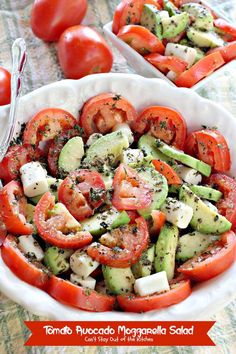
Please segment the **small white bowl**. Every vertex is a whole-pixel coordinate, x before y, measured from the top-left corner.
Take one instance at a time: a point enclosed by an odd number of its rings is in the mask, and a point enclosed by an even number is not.
[[[148,79],[137,75],[121,74],[100,74],[89,76],[77,81],[66,80],[48,85],[28,94],[20,99],[18,115],[19,128],[21,123],[26,122],[37,112],[42,108],[53,107],[62,108],[77,116],[80,109],[88,99],[100,93],[111,92],[124,95],[133,105],[139,111],[151,105],[159,105],[168,106],[175,109],[181,113],[185,119],[189,131],[200,129],[202,125],[217,126],[228,141],[232,156],[232,164],[231,175],[236,176],[236,153],[235,149],[236,133],[236,121],[233,116],[220,106],[199,96],[193,90],[172,87],[162,80],[158,79]],[[25,283],[15,276],[4,263],[0,257],[0,291],[13,300],[35,314],[44,316],[51,319],[60,320],[131,320],[135,321],[144,320],[185,320],[206,319],[222,307],[226,305],[235,297],[236,281],[236,264],[219,276],[209,281],[200,284],[194,287],[192,295],[184,301],[174,306],[157,311],[153,311],[143,314],[125,313],[116,311],[96,314],[80,310],[61,304],[42,291]],[[9,107],[0,107],[0,132],[4,132],[7,120]]]
[[[132,69],[138,74],[148,78],[160,78],[168,82],[171,86],[178,87],[161,72],[146,60],[137,52],[131,47],[123,41],[116,36],[112,31],[112,26],[113,22],[108,22],[103,28],[105,33],[111,42],[120,52],[125,58]],[[191,89],[196,90],[206,85],[210,81],[221,75],[227,70],[229,69],[229,65],[233,62],[231,61],[223,66],[207,77],[203,79],[192,87]],[[217,16],[225,19],[229,22],[232,22],[224,17],[226,16],[221,12],[210,6],[210,4],[205,1],[200,0],[188,1],[193,2],[204,4],[211,8]]]

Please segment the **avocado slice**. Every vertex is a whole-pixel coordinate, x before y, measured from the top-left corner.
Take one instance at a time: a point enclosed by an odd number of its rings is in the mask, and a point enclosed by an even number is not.
[[[26,206],[26,210],[25,212],[26,216],[26,220],[27,222],[32,224],[34,222],[34,218],[35,206],[31,204],[27,204]]]
[[[162,38],[162,28],[161,21],[162,19],[160,15],[160,11],[153,5],[147,4],[145,4],[143,8],[141,19],[141,25],[146,28],[148,29],[154,34],[161,40]]]
[[[54,247],[49,247],[46,251],[44,257],[44,264],[51,270],[54,275],[60,274],[66,272],[70,267],[69,262],[65,259],[67,258],[71,255],[71,251],[69,250],[60,249],[56,247],[52,246]]]
[[[189,21],[189,16],[186,12],[182,12],[184,13],[178,14],[169,18],[166,18],[162,19],[163,34],[163,38],[170,39],[177,36],[178,35],[185,30],[188,25]]]
[[[57,203],[58,199],[58,189],[63,180],[54,178],[52,177],[47,177],[48,189],[49,187],[49,192],[55,196],[55,200]],[[43,195],[38,195],[40,196],[37,196],[29,198],[30,202],[32,202],[35,206],[38,203],[42,196]]]
[[[193,22],[192,25],[198,29],[202,30],[209,31],[213,30],[213,23],[214,19],[211,13],[208,9],[201,5],[197,3],[188,3],[181,6],[180,10],[188,13],[193,18]]]
[[[175,148],[164,143],[158,139],[156,141],[156,145],[161,152],[171,158],[183,163],[183,164],[188,166],[198,171],[202,174],[208,177],[210,176],[211,172],[211,166],[191,156],[186,154],[182,151]]]
[[[206,250],[209,245],[219,239],[219,236],[215,235],[211,235],[203,234],[197,231],[194,231],[194,232],[186,234],[180,237],[179,240],[177,248],[176,256],[176,260],[185,261],[201,253]]]
[[[189,27],[187,31],[187,36],[193,43],[199,47],[210,47],[212,48],[219,47],[223,46],[225,42],[224,41],[222,38],[213,31],[205,32],[207,31],[202,31],[198,30],[193,27]]]
[[[195,193],[198,197],[217,202],[220,200],[223,194],[219,191],[210,187],[199,185],[190,185],[189,188],[193,191],[191,192]]]
[[[156,144],[156,139],[152,136],[147,134],[141,136],[138,142],[138,146],[140,150],[141,149],[146,157],[150,157],[149,156],[153,159],[155,159],[167,162],[168,163],[172,163],[173,161],[174,160],[170,158],[164,154],[159,151],[161,150],[158,150]]]
[[[179,199],[189,206],[193,209],[193,216],[190,224],[193,229],[202,233],[211,234],[220,234],[225,232],[231,229],[232,224],[223,216],[211,209],[195,194],[187,186],[183,185],[180,190]]]
[[[138,262],[133,265],[132,266],[132,271],[133,273],[135,278],[139,278],[149,276],[151,273],[154,263],[155,249],[155,245],[151,245],[150,247],[143,252]]]
[[[135,280],[134,276],[131,270],[131,268],[115,268],[103,265],[102,270],[106,286],[109,292],[110,293],[115,295],[124,294],[130,293],[133,292],[133,287]]]
[[[171,1],[165,0],[163,2],[164,8],[163,6],[164,10],[168,11],[169,15],[171,16],[175,16],[175,15],[180,13],[180,11]]]
[[[177,227],[168,223],[166,223],[162,228],[159,235],[156,245],[155,252],[155,259],[154,264],[156,272],[166,271],[167,277],[169,281],[174,278],[175,264],[175,255],[178,243],[179,231]]]
[[[112,133],[107,134],[103,136],[93,143],[88,149],[86,153],[86,156],[83,162],[85,166],[87,165],[90,169],[93,168],[99,172],[103,172],[106,170],[106,166],[115,166],[119,161],[121,155],[123,151],[123,149],[127,149],[129,146],[129,140],[127,135],[123,130],[119,130]]]
[[[130,221],[130,219],[126,211],[119,212],[119,211],[114,208],[112,208],[108,210],[101,213],[96,214],[93,216],[89,218],[82,221],[81,224],[83,230],[88,231],[94,236],[99,236],[106,232],[106,231],[111,229],[120,227],[120,226],[128,224]]]
[[[144,166],[141,167],[136,170],[142,179],[148,183],[152,190],[152,203],[147,207],[143,209],[139,209],[138,212],[140,215],[147,219],[147,218],[151,217],[151,213],[153,209],[154,210],[159,209],[164,202],[168,194],[168,186],[166,178],[158,172],[155,169]]]
[[[71,138],[63,147],[60,153],[58,161],[58,166],[60,171],[64,172],[68,172],[68,173],[73,171],[80,167],[82,156],[83,158],[84,152],[84,145],[83,140],[81,137],[77,136],[72,138]]]

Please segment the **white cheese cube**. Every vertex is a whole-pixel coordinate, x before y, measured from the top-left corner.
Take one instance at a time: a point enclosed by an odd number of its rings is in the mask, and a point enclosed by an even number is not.
[[[181,229],[186,229],[189,224],[193,216],[193,209],[189,206],[184,203],[173,198],[168,197],[170,198],[167,198],[163,205],[162,204],[161,210],[165,213],[167,221],[180,228]]]
[[[176,80],[177,76],[177,74],[173,71],[169,71],[166,76],[168,79],[174,82]]]
[[[166,273],[167,272],[163,271],[141,278],[135,280],[134,289],[137,294],[141,296],[145,296],[154,294],[155,293],[166,291],[169,291],[170,289]]]
[[[20,168],[21,180],[23,185],[24,193],[27,197],[34,197],[42,194],[48,191],[47,172],[41,165],[39,162],[30,162],[26,164],[25,164]]]
[[[88,277],[84,279],[85,278],[81,278],[76,274],[72,273],[70,276],[70,281],[76,285],[77,285],[94,290],[96,285],[96,280],[93,278],[89,276]]]
[[[80,277],[85,279],[86,278],[99,266],[99,263],[91,258],[86,252],[79,250],[77,250],[70,258],[70,266],[73,272],[77,274]]]
[[[94,133],[90,135],[86,143],[87,148],[88,147],[92,145],[94,143],[100,138],[103,136],[102,134],[98,133]]]
[[[174,56],[179,58],[183,60],[188,63],[188,67],[192,66],[196,60],[197,52],[195,48],[192,48],[187,46],[174,43],[168,43],[165,50],[165,55],[168,56]]]
[[[121,131],[127,136],[130,146],[134,141],[134,139],[132,131],[127,123],[119,123],[115,125],[112,130],[113,132],[117,131]]]
[[[173,167],[176,172],[183,181],[189,184],[196,184],[194,185],[201,183],[202,179],[202,175],[196,170],[192,168],[181,165],[178,165]]]
[[[124,150],[121,157],[121,162],[125,163],[126,164],[133,164],[131,163],[137,164],[141,162],[143,160],[144,156],[142,150],[138,149],[126,149],[128,150]]]
[[[21,251],[25,254],[31,254],[35,256],[35,257],[38,261],[42,261],[44,257],[44,253],[42,249],[38,243],[33,237],[34,236],[31,235],[27,236],[20,236],[18,237],[19,243],[18,245]]]

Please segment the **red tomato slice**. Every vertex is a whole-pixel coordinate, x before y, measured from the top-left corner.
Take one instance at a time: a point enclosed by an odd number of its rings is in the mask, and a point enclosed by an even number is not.
[[[85,170],[81,169],[70,174],[62,183],[59,188],[58,193],[58,197],[59,201],[63,203],[74,217],[78,220],[82,220],[92,215],[95,208],[98,208],[103,202],[106,196],[105,187],[104,181],[99,173],[95,171]]]
[[[236,57],[236,41],[234,41],[232,42],[225,45],[225,46],[212,49],[208,52],[207,51],[207,56],[213,53],[220,53],[222,56],[225,62],[227,63],[235,59]]]
[[[212,186],[217,188],[223,193],[224,197],[218,201],[216,205],[220,213],[226,217],[232,224],[232,227],[235,231],[236,227],[236,181],[232,178],[223,174],[217,173],[219,174],[213,174],[210,178],[210,183]]]
[[[173,56],[167,56],[161,55],[157,53],[153,53],[155,54],[150,54],[145,56],[145,59],[153,65],[159,70],[165,74],[169,71],[173,71],[177,74],[181,74],[182,73],[187,69],[188,65],[188,63],[181,59],[177,57]]]
[[[24,144],[29,144],[38,146],[40,141],[47,141],[52,139],[59,134],[64,131],[73,128],[77,123],[76,119],[68,112],[61,109],[53,108],[49,108],[42,110],[35,115],[27,124],[24,132],[23,139]]]
[[[25,210],[27,201],[24,195],[23,190],[19,182],[12,181],[5,185],[0,192],[0,214],[3,221],[6,226],[8,232],[20,235],[28,235],[32,234],[33,230],[33,226],[26,222],[25,214]]]
[[[212,278],[220,274],[230,267],[234,263],[236,256],[236,239],[235,235],[231,230],[222,235],[221,240],[216,242],[212,245],[208,247],[206,251],[199,255],[189,260],[179,267],[178,271],[196,281],[204,281]]]
[[[230,23],[223,19],[219,18],[218,18],[214,20],[214,26],[225,33],[231,35],[231,36],[236,38],[236,26]]]
[[[2,220],[1,215],[0,218],[0,246],[2,245],[7,235],[7,230],[5,225],[3,221]]]
[[[140,216],[137,212],[138,211],[132,210],[128,210],[126,211],[128,215],[130,220],[129,224],[134,224],[136,219]]]
[[[0,68],[0,106],[9,104],[11,100],[11,75],[5,68],[1,67]]]
[[[143,217],[139,217],[136,221],[136,225],[126,225],[120,228],[115,229],[111,230],[110,234],[113,241],[109,243],[109,247],[103,245],[99,243],[95,242],[88,246],[87,251],[88,255],[100,263],[111,267],[124,268],[129,267],[136,262],[141,255],[142,251],[147,248],[149,240],[149,234],[147,224]]]
[[[1,255],[4,262],[17,277],[31,285],[32,285],[43,290],[46,290],[49,279],[49,274],[46,268],[42,266],[42,264],[36,262],[30,262],[19,249],[17,246],[17,238],[11,235],[8,235],[3,244],[1,248]]]
[[[178,77],[175,81],[175,83],[177,86],[190,88],[199,82],[199,81],[208,76],[223,65],[224,65],[225,61],[223,57],[219,51],[215,52],[217,53],[210,53],[212,54],[206,56],[200,60],[189,69],[187,70]]]
[[[98,312],[111,311],[114,306],[116,298],[113,296],[106,295],[96,292],[95,290],[85,289],[70,282],[56,277],[52,276],[49,281],[48,292],[52,297],[59,301],[71,306],[81,309],[94,312]]]
[[[11,146],[3,159],[0,163],[0,179],[4,180],[5,183],[11,182],[10,181],[18,178],[20,174],[19,170],[23,165],[34,160],[36,160],[40,159],[40,151],[36,149],[35,149],[30,145],[14,145],[16,146]]]
[[[114,14],[112,29],[113,33],[117,34],[118,33],[120,28],[126,25],[135,24],[139,24],[140,22],[144,4],[151,4],[155,6],[160,11],[161,7],[158,0],[123,0],[117,7]]]
[[[179,176],[169,164],[163,161],[157,160],[153,160],[152,162],[156,170],[160,173],[165,176],[169,185],[178,185],[182,184],[182,182]]]
[[[118,303],[122,310],[129,312],[134,312],[139,313],[164,308],[178,303],[186,299],[191,293],[191,285],[189,279],[181,280],[177,280],[174,282],[172,282],[170,291],[165,292],[161,293],[157,293],[153,295],[141,297],[133,294],[122,295],[118,295],[117,298]]]
[[[76,249],[84,247],[92,241],[92,237],[90,233],[85,231],[69,230],[65,227],[66,221],[63,215],[56,215],[50,217],[50,210],[52,210],[55,204],[55,198],[48,192],[42,196],[35,209],[34,222],[37,228],[39,235],[47,242],[51,244],[60,248],[67,248]]]
[[[112,130],[115,125],[121,123],[126,122],[129,124],[136,121],[137,117],[137,113],[134,107],[126,99],[119,95],[116,95],[112,93],[105,93],[94,97],[87,101],[83,107],[81,116],[80,121],[82,127],[86,135],[89,136],[94,133],[99,132],[105,134]]]
[[[147,29],[147,28],[141,26],[135,25],[126,25],[128,26],[123,26],[119,31],[117,35],[120,39],[129,45],[136,51],[142,55],[145,55],[149,53],[154,53],[158,52],[159,53],[164,54],[165,48],[161,40]]]
[[[208,130],[204,130],[193,132],[189,135],[186,141],[185,149],[186,153],[196,157],[201,160],[210,165],[217,171],[224,172],[229,171],[231,166],[229,147],[224,137],[216,130]]]
[[[185,144],[186,137],[187,131],[186,123],[184,119],[180,113],[170,108],[161,106],[152,106],[145,109],[140,115],[137,122],[133,128],[136,131],[141,134],[149,132],[155,137],[160,139],[167,143],[172,145],[179,149],[183,149]]]
[[[164,225],[166,221],[166,214],[161,211],[157,210],[153,210],[151,214],[153,220],[153,224],[150,230],[150,232],[153,236],[157,236],[159,233],[161,229]]]
[[[112,202],[113,206],[119,210],[138,210],[146,207],[150,205],[152,201],[152,193],[151,188],[145,181],[141,179],[136,171],[130,167],[124,164],[120,164],[115,173],[113,181],[114,194],[113,195]]]
[[[50,144],[47,158],[49,170],[52,176],[57,177],[59,172],[58,167],[58,161],[60,153],[63,147],[67,142],[70,139],[74,137],[79,135],[79,131],[75,129],[71,129],[55,137],[55,138]]]

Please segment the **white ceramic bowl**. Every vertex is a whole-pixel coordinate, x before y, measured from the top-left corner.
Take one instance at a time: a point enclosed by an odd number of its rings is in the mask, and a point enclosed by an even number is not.
[[[148,78],[160,78],[166,81],[172,86],[176,87],[176,85],[170,80],[160,71],[151,64],[146,60],[130,46],[116,36],[112,31],[112,22],[108,22],[103,28],[105,33],[111,42],[120,52],[125,58],[132,69],[138,74]],[[196,90],[206,85],[210,81],[223,74],[226,70],[230,70],[230,66],[232,62],[230,62],[214,72],[214,73],[202,80],[190,89]],[[225,14],[211,7],[212,9],[217,15],[219,17],[226,19]],[[210,8],[210,4],[206,1],[198,0],[189,0],[189,2],[195,2],[205,4]],[[228,19],[227,20],[228,22],[232,22]]]
[[[100,93],[109,92],[120,94],[127,98],[139,111],[148,106],[157,104],[171,107],[181,112],[186,120],[189,131],[200,129],[201,125],[216,126],[223,133],[229,144],[232,156],[232,167],[231,174],[236,176],[236,153],[234,149],[236,138],[236,122],[232,115],[218,105],[199,96],[193,91],[186,89],[176,89],[160,79],[148,79],[136,75],[118,74],[103,74],[86,77],[78,81],[67,80],[51,84],[41,88],[21,98],[18,119],[19,123],[26,122],[40,109],[48,107],[59,107],[67,110],[76,116],[84,103],[90,98]],[[5,295],[34,313],[51,319],[62,320],[157,320],[190,320],[207,318],[234,298],[236,285],[236,264],[221,275],[194,288],[192,295],[180,304],[158,311],[141,314],[126,313],[118,312],[94,313],[78,310],[61,304],[42,291],[27,284],[16,277],[3,262],[0,256],[0,289]],[[3,132],[8,113],[8,107],[1,107],[0,112],[0,132]]]

